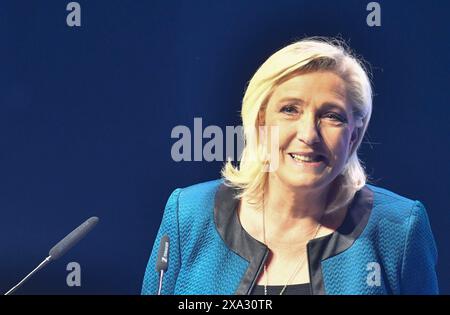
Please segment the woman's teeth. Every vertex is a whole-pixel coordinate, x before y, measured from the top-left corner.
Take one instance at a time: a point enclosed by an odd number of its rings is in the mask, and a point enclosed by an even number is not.
[[[309,156],[301,155],[290,153],[291,156],[294,160],[302,162],[317,162],[322,160],[321,156],[319,155]]]

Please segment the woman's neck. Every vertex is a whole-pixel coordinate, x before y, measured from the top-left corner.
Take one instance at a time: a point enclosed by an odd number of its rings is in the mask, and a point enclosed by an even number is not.
[[[284,184],[276,178],[269,178],[264,195],[264,209],[266,221],[268,225],[274,234],[284,234],[291,230],[294,236],[301,232],[309,235],[314,232],[318,225],[321,225],[318,236],[324,236],[334,231],[340,226],[344,219],[347,212],[347,205],[330,213],[326,213],[329,200],[334,197],[336,187],[339,183],[336,181],[323,188],[306,190],[302,189],[294,189]]]
[[[279,220],[286,221],[307,219],[317,221],[322,217],[327,205],[327,199],[329,191],[329,187],[304,190],[306,189],[297,189],[286,185],[274,177],[269,176],[267,187],[264,193],[264,206],[267,216],[271,217],[275,217]]]

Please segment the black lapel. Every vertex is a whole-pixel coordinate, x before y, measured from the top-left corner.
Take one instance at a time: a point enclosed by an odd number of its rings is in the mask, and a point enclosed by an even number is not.
[[[243,228],[240,222],[236,211],[239,201],[235,197],[238,191],[222,183],[216,194],[215,201],[214,216],[217,229],[220,235],[228,247],[237,254],[249,262],[249,266],[235,294],[240,295],[245,295],[250,294],[255,284],[258,275],[263,267],[263,263],[267,257],[268,253],[267,247],[262,243],[258,241],[248,234]]]
[[[236,197],[237,190],[222,183],[217,191],[215,198],[214,218],[217,230],[227,246],[238,255],[249,261],[249,266],[235,294],[242,295],[250,294],[254,287],[257,277],[261,270],[269,252],[267,247],[262,243],[255,239],[244,230],[240,222],[236,211],[239,201]],[[326,294],[323,281],[323,277],[321,267],[321,261],[330,257],[337,255],[350,247],[362,232],[367,224],[373,204],[373,193],[366,185],[362,189],[357,192],[348,210],[343,223],[335,232],[326,236],[314,239],[307,244],[311,290],[312,294]]]
[[[307,245],[307,249],[309,264],[310,284],[312,294],[319,295],[326,294],[324,286],[321,264],[322,261],[330,257],[338,255],[353,245],[354,241],[358,238],[366,226],[373,206],[373,192],[365,185],[361,190],[357,191],[348,210],[344,221],[338,229],[331,234],[310,241]]]

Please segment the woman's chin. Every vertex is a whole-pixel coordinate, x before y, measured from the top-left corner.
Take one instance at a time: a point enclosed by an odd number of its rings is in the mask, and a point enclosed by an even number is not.
[[[272,173],[276,178],[275,182],[280,182],[280,184],[287,186],[293,189],[312,190],[322,188],[328,184],[333,181],[333,175],[332,169],[328,167],[328,165],[321,167],[312,169],[308,168],[304,169],[298,169],[297,167],[293,167],[290,163],[282,163],[276,171]]]
[[[306,180],[298,181],[300,180],[296,180],[294,181],[290,181],[288,182],[291,187],[296,189],[307,190],[313,190],[322,187],[322,181],[316,180]]]
[[[312,175],[308,174],[302,174],[298,176],[292,176],[292,174],[286,174],[286,176],[277,176],[281,182],[293,189],[312,190],[323,187],[326,180],[323,176]]]

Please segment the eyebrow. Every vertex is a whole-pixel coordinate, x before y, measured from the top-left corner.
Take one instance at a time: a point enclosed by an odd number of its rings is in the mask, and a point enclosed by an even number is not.
[[[304,103],[304,100],[300,98],[292,97],[285,97],[283,98],[277,102],[278,104],[286,102],[294,102],[302,104]]]
[[[341,110],[345,112],[346,112],[346,108],[344,106],[340,105],[336,104],[338,103],[325,102],[327,103],[323,103],[322,106],[323,107],[327,109],[332,109],[332,108]]]
[[[287,102],[294,102],[300,105],[302,105],[305,103],[303,99],[294,97],[285,97],[278,101],[278,105],[279,104]],[[339,103],[331,102],[326,102],[321,105],[321,106],[326,108],[327,109],[333,109],[331,108],[343,110],[345,112],[347,111],[343,105],[339,105]]]

